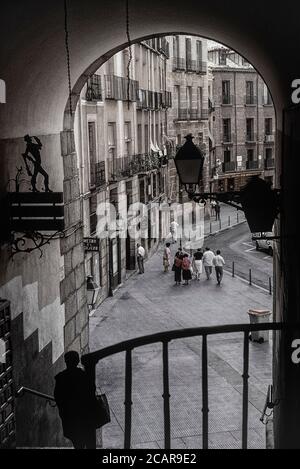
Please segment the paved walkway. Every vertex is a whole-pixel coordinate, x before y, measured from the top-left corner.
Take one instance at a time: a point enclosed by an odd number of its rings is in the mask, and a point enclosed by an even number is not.
[[[132,276],[113,298],[106,300],[91,318],[91,338],[90,345],[92,351],[128,339],[161,331],[182,328],[248,322],[248,308],[271,308],[272,297],[263,291],[225,273],[222,287],[217,286],[214,278],[208,281],[203,278],[189,286],[181,287],[174,286],[173,273],[163,274],[162,269],[162,247],[146,264],[146,274]],[[241,334],[224,334],[208,338],[209,354],[209,448],[241,448],[243,338]],[[201,338],[190,338],[170,343],[169,360],[170,366],[171,420],[172,448],[201,448],[202,409],[201,394]],[[163,448],[163,436],[162,361],[161,345],[151,345],[136,350],[133,354],[133,419],[132,448]],[[104,359],[97,367],[97,378],[102,390],[107,393],[112,412],[112,422],[103,429],[103,444],[105,448],[122,448],[124,436],[124,372],[125,356],[122,354]],[[250,343],[249,448],[265,448],[265,428],[259,420],[265,399],[266,388],[271,382],[271,343],[258,344]]]

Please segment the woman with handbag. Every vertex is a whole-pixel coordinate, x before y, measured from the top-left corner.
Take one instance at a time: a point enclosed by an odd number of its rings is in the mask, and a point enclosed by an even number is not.
[[[182,261],[183,257],[181,249],[179,249],[175,255],[174,260],[174,264],[172,270],[174,271],[175,275],[175,282],[176,286],[179,285],[181,285],[182,275]]]
[[[188,254],[184,254],[182,262],[182,272],[183,280],[185,281],[184,285],[189,285],[189,281],[192,279],[191,266],[191,262],[189,258]]]
[[[167,243],[164,250],[163,258],[163,262],[164,272],[166,273],[169,271],[170,263],[171,252],[170,247],[170,243]]]

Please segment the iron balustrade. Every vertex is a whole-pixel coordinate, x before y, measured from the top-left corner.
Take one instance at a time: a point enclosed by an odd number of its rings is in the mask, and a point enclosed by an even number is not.
[[[256,331],[279,331],[288,327],[294,329],[300,325],[287,325],[283,323],[274,323],[248,324],[239,324],[192,328],[176,330],[158,333],[129,340],[116,344],[83,356],[81,361],[91,380],[95,383],[96,371],[96,366],[98,362],[110,356],[125,352],[125,420],[124,449],[131,449],[132,422],[132,387],[133,377],[132,354],[135,349],[151,344],[162,343],[163,385],[164,433],[164,441],[165,449],[171,449],[171,432],[170,401],[171,399],[169,381],[169,342],[179,339],[202,336],[202,439],[203,449],[208,449],[209,415],[208,372],[208,337],[213,335],[220,334],[243,333],[243,370],[242,374],[243,384],[242,415],[242,448],[247,450],[248,442],[248,392],[249,370],[249,333]]]
[[[236,171],[236,162],[234,161],[230,161],[228,162],[224,162],[223,165],[223,170],[224,174],[226,172],[232,172]]]
[[[245,98],[245,105],[257,105],[257,96],[255,95],[250,95],[252,94],[247,95],[246,93]]]
[[[174,119],[175,121],[184,120],[188,121],[193,120],[204,120],[208,119],[209,112],[208,109],[197,109],[181,108],[179,109],[178,110],[177,115]]]
[[[127,78],[113,75],[105,75],[105,98],[108,99],[118,100],[125,101],[130,100],[128,101],[134,102],[139,99],[138,92],[139,85],[138,81],[134,80],[128,80]]]
[[[274,134],[266,134],[264,138],[265,143],[273,143],[275,142],[275,138]]]
[[[185,71],[186,67],[186,62],[184,58],[177,57],[173,57],[173,71]]]
[[[253,132],[248,132],[250,133],[246,133],[245,140],[246,143],[251,143],[256,142],[256,134]]]
[[[222,103],[220,104],[225,105],[233,105],[235,101],[234,95],[224,94],[222,96]]]
[[[102,162],[97,162],[95,165],[95,183],[96,187],[100,187],[106,184],[106,180],[105,163],[104,161],[100,161]]]

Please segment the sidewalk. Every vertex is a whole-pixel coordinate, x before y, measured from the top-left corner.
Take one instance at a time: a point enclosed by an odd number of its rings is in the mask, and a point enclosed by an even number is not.
[[[249,321],[247,311],[251,308],[272,308],[270,295],[225,273],[223,285],[217,288],[215,278],[209,281],[203,279],[186,287],[174,287],[173,272],[162,274],[162,247],[145,265],[146,275],[133,275],[114,297],[105,301],[90,320],[91,351],[135,337],[173,329],[224,324],[245,323]],[[241,448],[243,339],[241,334],[223,334],[208,338],[209,378],[209,448]],[[201,448],[202,409],[201,394],[201,338],[191,338],[172,342],[169,353],[170,376],[172,448]],[[132,448],[163,448],[162,352],[160,343],[138,349],[133,352],[133,407]],[[265,427],[259,420],[264,403],[267,387],[271,382],[271,365],[272,343],[259,344],[250,343],[249,418],[249,448],[265,448]],[[103,392],[107,393],[112,413],[112,422],[103,429],[103,444],[105,448],[122,448],[124,436],[124,387],[125,355],[121,354],[106,359],[97,365],[97,378]]]
[[[209,208],[205,209],[205,235],[213,234],[222,230],[229,228],[245,221],[246,219],[243,210],[238,210],[232,206],[220,203],[220,220],[216,220],[215,214],[214,210],[211,215],[211,211]]]

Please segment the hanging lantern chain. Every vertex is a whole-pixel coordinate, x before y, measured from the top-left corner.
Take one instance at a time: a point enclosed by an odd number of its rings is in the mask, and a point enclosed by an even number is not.
[[[64,0],[64,4],[65,22],[65,46],[66,50],[67,66],[68,79],[69,97],[69,109],[71,117],[73,116],[72,101],[72,94],[71,75],[70,54],[69,40],[68,19],[68,11],[67,0]]]
[[[130,19],[129,4],[129,0],[126,0],[126,32],[128,43],[129,55],[129,59],[127,65],[127,98],[128,110],[130,106],[130,68],[132,60],[131,38],[130,35]]]

